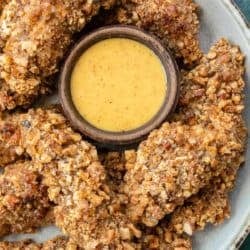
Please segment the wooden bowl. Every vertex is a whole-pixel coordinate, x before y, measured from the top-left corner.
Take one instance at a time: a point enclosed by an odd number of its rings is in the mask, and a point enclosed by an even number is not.
[[[97,30],[85,36],[73,47],[62,68],[59,80],[59,96],[61,104],[66,115],[70,121],[73,127],[100,145],[107,148],[119,148],[122,146],[128,146],[139,142],[143,139],[154,129],[159,127],[169,116],[174,110],[177,103],[179,91],[179,71],[176,63],[170,52],[165,48],[157,38],[133,26],[119,25],[114,26],[108,26]],[[76,63],[82,54],[91,46],[98,42],[110,38],[126,38],[134,40],[147,46],[159,57],[166,72],[167,78],[167,93],[163,104],[159,111],[149,122],[138,128],[130,131],[120,132],[110,132],[98,129],[92,125],[81,116],[73,103],[71,95],[70,84],[72,72]]]

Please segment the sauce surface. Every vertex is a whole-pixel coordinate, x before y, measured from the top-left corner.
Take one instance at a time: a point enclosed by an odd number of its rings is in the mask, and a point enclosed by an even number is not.
[[[142,126],[152,119],[160,109],[163,104],[166,94],[167,87],[166,84],[166,74],[161,62],[154,52],[144,45],[133,40],[122,38],[111,38],[97,43],[92,46],[80,57],[73,70],[71,78],[71,93],[73,102],[76,108],[83,118],[97,128],[107,131],[117,132],[133,130]]]

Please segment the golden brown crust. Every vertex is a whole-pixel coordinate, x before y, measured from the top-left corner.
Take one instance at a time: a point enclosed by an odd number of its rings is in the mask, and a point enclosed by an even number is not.
[[[176,233],[181,235],[185,233],[191,236],[195,231],[199,230],[203,230],[208,223],[215,225],[220,224],[230,217],[230,211],[229,192],[233,189],[237,175],[238,167],[232,165],[224,171],[219,176],[214,178],[210,181],[209,185],[199,191],[199,193],[193,196],[186,200],[183,206],[177,208],[173,213],[170,221],[170,225]]]
[[[111,12],[110,16],[105,16],[104,22],[111,23],[117,23],[135,25],[148,31],[160,38],[163,43],[173,51],[175,57],[183,59],[185,64],[190,65],[197,63],[202,56],[202,53],[199,47],[198,34],[199,23],[197,15],[197,5],[191,0],[169,0],[171,1],[163,0],[122,0],[118,5],[116,11]]]
[[[16,114],[12,116],[7,116],[2,125],[5,128],[11,124],[16,129],[12,129],[11,138],[14,134],[14,138],[9,144],[5,144],[7,153],[10,148],[14,153],[10,159],[12,161],[16,157],[27,157],[31,158],[33,166],[42,176],[43,184],[48,187],[48,195],[50,200],[55,203],[55,222],[66,234],[70,235],[72,241],[87,249],[91,249],[102,246],[121,247],[125,244],[130,246],[130,240],[134,237],[140,235],[140,231],[130,222],[122,211],[122,207],[127,198],[122,195],[116,195],[107,181],[104,167],[99,163],[97,153],[94,147],[82,140],[81,136],[73,131],[69,126],[64,117],[55,109],[36,109],[24,114]],[[5,160],[2,165],[6,164],[7,160]],[[3,132],[9,130],[4,128]],[[17,147],[19,150],[12,150]]]
[[[16,0],[12,0],[6,5],[0,20],[0,27],[1,31],[0,38],[0,47],[3,47],[3,52],[0,56],[0,80],[1,84],[0,93],[0,110],[12,109],[18,106],[30,104],[37,95],[47,92],[48,88],[47,84],[49,77],[58,71],[58,63],[63,57],[72,41],[72,35],[82,29],[85,25],[98,11],[101,6],[107,8],[113,4],[113,0],[91,1],[82,0],[74,1],[44,0],[26,0],[21,2]]]
[[[167,222],[163,222],[154,228],[146,228],[139,242],[140,246],[142,250],[146,249],[155,250],[155,249],[160,250],[192,250],[192,243],[190,238],[186,235],[181,235],[176,233]]]
[[[245,138],[245,128],[241,115],[243,107],[242,94],[244,83],[242,79],[243,69],[243,55],[225,40],[221,40],[211,50],[199,66],[184,76],[181,100],[177,114],[170,123],[164,124],[161,129],[154,131],[145,142],[141,144],[137,153],[130,151],[123,153],[110,153],[103,158],[101,165],[94,147],[82,140],[81,136],[73,131],[57,109],[33,109],[24,114],[5,115],[0,123],[0,146],[4,156],[0,163],[1,167],[20,159],[31,162],[33,167],[43,178],[42,184],[48,187],[49,199],[55,203],[55,222],[71,238],[71,242],[77,243],[86,249],[111,247],[117,249],[153,249],[158,244],[166,249],[191,248],[191,242],[181,233],[202,229],[207,222],[218,223],[228,216],[227,192],[231,189],[239,166],[244,159],[243,155]],[[143,226],[138,226],[133,222],[141,222],[150,227],[155,226],[167,213],[171,213],[176,207],[183,204],[186,199],[188,201],[175,212],[170,222],[164,222],[155,228],[149,229]],[[202,69],[203,77],[200,77],[200,69],[206,65],[215,73],[206,75]],[[196,86],[202,89],[203,96],[197,95]],[[190,209],[194,220],[189,222]],[[211,92],[212,87],[216,87],[216,92]],[[216,200],[213,206],[206,206]],[[212,186],[216,186],[218,190],[213,190]],[[232,73],[228,77],[227,70]],[[125,183],[122,182],[125,173]],[[203,212],[206,216],[202,217]]]
[[[174,242],[170,242],[161,236],[163,231],[167,232],[168,238],[173,239],[178,238],[189,240],[182,235],[185,233],[192,236],[194,232],[198,230],[203,230],[208,223],[216,225],[221,223],[230,216],[230,208],[228,194],[233,188],[236,177],[237,169],[232,166],[224,171],[219,176],[212,179],[208,186],[200,190],[198,194],[194,195],[185,201],[184,205],[177,208],[172,215],[169,223],[162,223],[155,229],[147,229],[142,230],[142,236],[139,242],[145,249],[150,249],[149,246],[154,247],[154,249],[159,249],[155,246],[160,246],[164,249],[166,243],[170,244],[170,246],[174,246]],[[136,161],[136,151],[132,150],[121,152],[110,152],[101,155],[102,161],[107,171],[107,173],[110,179],[118,193],[122,191],[123,180],[120,176],[124,176],[125,169],[129,169],[133,168]],[[176,236],[177,233],[180,236]]]
[[[232,46],[223,38],[211,49],[209,54],[203,58],[202,63],[196,70],[189,73],[185,73],[179,106],[179,110],[173,120],[180,120],[187,124],[206,123],[209,113],[210,119],[214,119],[216,112],[215,107],[206,108],[207,106],[213,104],[220,107],[225,112],[235,114],[233,125],[228,119],[228,127],[234,128],[241,141],[244,142],[246,137],[246,133],[241,116],[236,115],[241,113],[244,107],[242,94],[244,87],[244,83],[241,77],[244,71],[242,64],[244,58],[237,46]],[[203,230],[207,223],[211,223],[216,225],[222,222],[230,216],[230,208],[228,194],[233,189],[239,166],[244,160],[243,154],[237,160],[233,162],[216,177],[212,179],[208,186],[203,189],[196,195],[187,200],[183,207],[179,208],[174,212],[173,219],[177,232],[180,233],[185,232],[191,234],[197,230]],[[222,121],[223,116],[219,117]]]
[[[148,139],[140,145],[137,155],[137,161],[134,168],[126,174],[125,179],[126,183],[125,187],[125,191],[130,198],[130,217],[135,221],[140,221],[149,226],[153,226],[168,213],[172,212],[176,206],[180,205],[188,198],[199,191],[202,188],[208,185],[210,180],[218,175],[232,165],[237,169],[244,159],[243,157],[246,135],[246,129],[241,114],[244,106],[242,102],[242,91],[244,87],[244,82],[242,78],[243,72],[243,57],[239,50],[232,46],[225,40],[221,40],[215,45],[204,59],[200,65],[184,77],[184,81],[190,82],[191,87],[187,93],[192,95],[193,91],[192,87],[199,83],[205,96],[198,96],[193,102],[189,101],[187,105],[191,105],[190,111],[195,113],[192,124],[184,123],[187,112],[182,112],[176,122],[165,123],[162,128],[151,133]],[[215,71],[213,75],[197,78],[196,76],[200,69],[205,66],[211,67]],[[237,94],[236,102],[234,102],[234,92],[233,85]],[[211,85],[216,87],[216,91],[211,93]],[[227,73],[229,69],[233,70],[229,76]],[[219,55],[215,60],[214,54]],[[204,104],[203,99],[206,100]]]
[[[5,0],[1,0],[0,5],[0,13],[1,15],[2,11],[7,3],[9,1]]]
[[[192,236],[195,231],[200,230],[204,230],[205,226],[209,223],[216,225],[220,224],[230,217],[230,206],[229,202],[228,193],[223,190],[217,189],[217,186],[210,186],[200,191],[199,194],[195,195],[188,199],[182,207],[176,209],[173,213],[171,220],[171,224],[174,228],[175,232],[181,235],[185,233]]]
[[[225,39],[221,39],[211,48],[208,54],[203,56],[201,63],[193,70],[183,73],[183,80],[181,84],[181,94],[179,102],[179,108],[176,113],[173,120],[176,121],[181,121],[186,124],[192,125],[197,124],[204,123],[209,119],[208,111],[212,115],[218,114],[218,111],[226,113],[234,115],[233,119],[241,119],[240,115],[244,108],[244,97],[243,92],[245,84],[243,79],[244,69],[244,56],[241,52],[238,46],[232,45]],[[216,112],[216,106],[218,110]]]
[[[18,242],[0,242],[0,250],[80,250],[75,244],[71,243],[69,239],[65,237],[58,237],[56,238],[43,243],[36,243],[31,240],[20,241]]]
[[[173,225],[167,222],[162,222],[155,228],[148,228],[144,227],[140,228],[139,235],[140,237],[132,239],[133,244],[129,245],[123,245],[126,247],[123,249],[142,249],[140,250],[147,249],[172,250],[179,249],[188,250],[192,249],[192,246],[190,238],[184,235],[177,233]],[[118,194],[123,192],[123,187],[124,183],[123,179],[125,172],[133,168],[135,164],[136,160],[136,150],[127,150],[122,152],[112,152],[102,153],[100,157],[105,168],[106,168],[107,174],[111,188],[114,191]],[[123,202],[127,203],[127,197],[123,195]]]
[[[41,244],[37,244],[30,240],[24,240],[26,241],[12,242],[0,242],[0,250],[41,250]]]
[[[16,163],[6,168],[4,174],[0,175],[0,237],[7,234],[25,232],[29,233],[46,223],[45,219],[51,205],[47,196],[47,189],[41,182],[41,176],[37,172],[33,170],[32,162],[27,161]]]

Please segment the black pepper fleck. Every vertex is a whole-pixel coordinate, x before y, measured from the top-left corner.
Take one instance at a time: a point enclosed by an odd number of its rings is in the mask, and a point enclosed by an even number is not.
[[[30,128],[31,127],[31,123],[27,120],[25,120],[21,122],[21,125],[26,128]]]

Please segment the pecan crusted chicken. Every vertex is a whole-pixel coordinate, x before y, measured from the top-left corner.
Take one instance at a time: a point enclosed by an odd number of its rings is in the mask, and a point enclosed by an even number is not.
[[[47,84],[51,76],[58,71],[58,64],[67,51],[67,49],[72,42],[72,38],[73,34],[81,30],[92,17],[97,14],[100,7],[108,8],[113,4],[114,0],[87,1],[85,0],[69,1],[63,0],[10,0],[4,8],[0,20],[0,47],[3,51],[0,55],[0,111],[12,109],[18,106],[22,106],[30,104],[38,95],[47,92],[48,87]]]
[[[34,241],[28,240],[17,242],[0,242],[0,250],[47,250],[81,250],[75,244],[70,242],[68,238],[64,237],[58,237],[54,239],[41,244],[33,242]]]
[[[4,174],[0,175],[0,237],[11,233],[32,232],[40,226],[42,226],[51,206],[47,194],[47,188],[41,182],[41,176],[37,172],[33,170],[32,162],[26,161],[23,162],[19,162],[6,167]]]
[[[150,249],[169,250],[192,249],[190,236],[197,230],[202,230],[208,222],[217,225],[230,216],[230,208],[228,194],[234,186],[238,170],[244,159],[244,151],[246,136],[246,128],[243,120],[244,58],[238,47],[223,39],[217,42],[206,55],[202,56],[197,38],[198,29],[197,6],[190,0],[106,0],[94,1],[80,0],[74,1],[44,0],[11,0],[0,2],[0,166],[3,170],[0,180],[0,237],[10,233],[31,232],[50,221],[52,212],[53,221],[66,236],[57,238],[41,244],[30,241],[12,243],[8,242],[0,242],[0,250],[17,249],[52,250],[56,249],[77,250],[109,249],[126,250],[137,250]],[[172,50],[177,58],[182,58],[186,65],[198,64],[192,71],[182,72],[181,93],[177,111],[170,120],[149,135],[148,139],[141,143],[137,151],[113,152],[98,154],[96,148],[86,141],[70,127],[68,122],[57,108],[43,108],[31,109],[25,113],[14,112],[10,113],[2,112],[16,107],[29,105],[37,95],[48,91],[50,78],[57,71],[59,63],[72,41],[73,34],[81,30],[85,25],[102,7],[108,9],[115,5],[114,10],[104,23],[120,23],[136,25],[156,35]]]
[[[116,9],[106,16],[103,21],[107,23],[118,23],[131,25],[135,25],[150,32],[159,38],[160,38],[163,43],[172,50],[176,58],[182,58],[185,64],[192,65],[198,62],[202,56],[202,54],[199,46],[198,35],[199,23],[197,14],[198,10],[198,6],[191,0],[122,0],[118,2]]]
[[[233,189],[236,176],[237,170],[233,166],[222,172],[220,176],[216,177],[210,181],[209,185],[199,191],[199,193],[192,196],[186,200],[184,205],[177,208],[173,213],[169,222],[166,224],[166,220],[155,228],[151,229],[142,230],[142,236],[140,240],[141,246],[147,242],[149,250],[149,245],[157,249],[156,245],[169,243],[173,246],[173,239],[181,239],[185,242],[190,241],[182,234],[192,235],[197,230],[202,230],[209,223],[216,225],[221,223],[230,216],[230,207],[228,197],[228,192]],[[122,191],[123,182],[122,180],[125,172],[132,169],[136,161],[136,151],[130,150],[122,153],[114,152],[110,152],[104,155],[101,155],[102,161],[106,169],[111,182],[113,182],[118,193]],[[164,238],[159,237],[162,233],[163,230],[166,233]]]
[[[80,135],[74,132],[57,109],[33,109],[25,113],[5,114],[0,123],[0,138],[1,158],[0,167],[20,161],[23,167],[33,171],[46,189],[49,200],[55,204],[55,222],[69,238],[71,242],[85,249],[90,249],[110,247],[117,249],[154,249],[155,245],[172,247],[176,244],[182,244],[188,249],[191,244],[188,238],[183,237],[183,232],[190,235],[196,230],[201,229],[209,222],[216,224],[229,216],[227,193],[232,187],[239,166],[243,161],[245,134],[245,128],[241,115],[243,108],[242,91],[245,85],[242,79],[243,69],[243,57],[238,48],[230,44],[225,40],[220,40],[194,70],[184,74],[179,109],[171,122],[163,125],[160,129],[153,132],[140,146],[137,153],[130,151],[123,155],[110,153],[102,161],[105,167],[100,163],[95,148],[83,140]],[[12,222],[2,225],[3,234],[16,231],[13,221],[17,211],[5,210]],[[42,205],[35,202],[32,209],[22,207],[22,199],[26,199],[24,194],[17,205],[24,213],[28,214],[47,206],[45,201]],[[162,222],[155,229],[144,228],[136,223],[142,223],[149,227],[156,226],[162,218],[185,202],[185,204],[177,209],[169,222]],[[32,225],[20,222],[21,230],[29,230]],[[12,186],[21,182],[14,178]],[[6,174],[8,169],[12,167],[6,166]],[[214,201],[213,206],[208,206]]]
[[[34,168],[42,177],[42,182],[47,188],[48,196],[51,202],[55,204],[54,212],[56,225],[60,227],[64,233],[70,236],[73,242],[77,242],[79,246],[85,249],[94,249],[100,247],[113,247],[117,249],[127,248],[134,244],[130,240],[134,237],[140,237],[141,233],[130,221],[124,213],[122,207],[127,198],[122,195],[116,194],[106,179],[106,173],[104,167],[99,163],[97,153],[94,147],[82,140],[81,136],[73,131],[68,124],[63,116],[55,109],[36,109],[24,114],[15,114],[12,116],[7,116],[1,126],[2,138],[12,137],[5,146],[5,152],[11,151],[11,158],[5,158],[1,165],[4,166],[8,161],[12,162],[16,159],[31,159]],[[11,126],[11,134],[9,131],[8,126]]]
[[[109,170],[107,178],[104,169],[98,161],[95,149],[87,143],[81,140],[81,137],[70,129],[62,115],[55,110],[39,110],[31,110],[26,114],[17,114],[11,120],[16,130],[15,145],[18,145],[18,160],[20,157],[24,160],[28,154],[32,162],[26,160],[20,164],[29,163],[27,167],[37,171],[37,175],[42,175],[41,179],[44,186],[46,186],[49,199],[55,203],[55,222],[66,234],[70,236],[70,242],[70,246],[78,244],[80,248],[87,249],[95,249],[108,247],[118,249],[154,249],[154,241],[160,242],[160,245],[169,247],[186,245],[186,249],[190,249],[191,244],[189,239],[182,236],[178,236],[174,231],[166,239],[165,234],[168,226],[160,228],[156,231],[150,231],[145,234],[132,223],[128,218],[126,214],[125,205],[127,197],[117,191],[114,179],[120,178],[113,176],[113,181],[107,182],[108,178],[111,178],[112,174]],[[19,249],[31,247],[44,247],[44,245],[38,245],[34,243],[21,242],[23,243],[1,243],[3,247],[19,247]],[[127,168],[131,167],[135,159],[133,151],[125,154],[125,158],[123,161]],[[115,165],[110,163],[113,158],[109,156],[105,163],[111,167]],[[69,243],[65,241],[65,250]],[[10,166],[6,166],[7,172]],[[17,184],[22,182],[18,179]],[[124,169],[121,165],[119,169]],[[46,193],[42,195],[46,198]]]
[[[73,34],[81,30],[92,17],[97,14],[101,7],[107,9],[111,7],[118,1],[117,6],[110,18],[110,23],[117,23],[132,24],[150,31],[163,40],[165,44],[173,50],[176,57],[183,58],[185,63],[191,65],[197,62],[201,57],[201,53],[197,37],[198,30],[197,5],[190,0],[181,1],[177,0],[168,1],[164,0],[155,0],[151,1],[133,0],[120,1],[110,0],[88,1],[84,0],[72,1],[68,1],[48,0],[44,1],[38,0],[33,1],[29,0],[20,1],[14,0],[4,1],[1,6],[3,10],[0,19],[0,27],[1,31],[0,38],[0,111],[13,109],[18,106],[26,106],[32,103],[38,95],[48,92],[50,79],[58,70],[58,64],[65,54],[72,41]]]
[[[168,231],[164,231],[164,225],[156,228],[154,231],[148,232],[143,237],[140,243],[137,243],[135,248],[121,248],[124,250],[141,250],[146,249],[153,250],[157,249],[162,250],[176,250],[180,249],[185,250],[190,250],[192,249],[191,245],[191,241],[185,236],[181,237]],[[83,250],[86,248],[80,248],[77,244],[73,243],[70,239],[63,237],[59,237],[52,240],[50,240],[41,244],[28,240],[16,242],[0,242],[0,250],[59,250]],[[121,249],[119,248],[113,248],[116,249]],[[100,249],[105,249],[104,247]]]
[[[246,130],[242,117],[243,105],[242,94],[244,86],[243,75],[243,57],[238,47],[229,44],[226,40],[222,39],[216,44],[198,66],[184,77],[183,86],[189,86],[188,90],[182,100],[190,98],[187,105],[180,109],[173,122],[166,123],[158,130],[153,131],[148,139],[141,144],[138,150],[135,166],[125,176],[125,192],[129,197],[129,215],[133,221],[140,221],[149,226],[154,226],[167,214],[172,212],[178,205],[182,205],[185,200],[209,184],[210,180],[219,175],[231,166],[237,169],[244,160],[243,156],[246,136]]]

